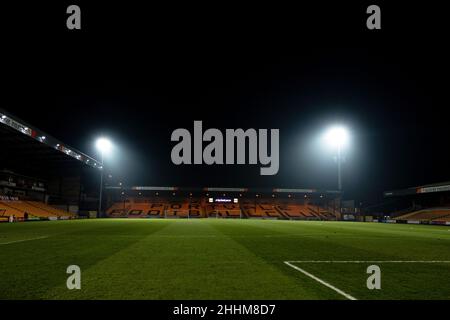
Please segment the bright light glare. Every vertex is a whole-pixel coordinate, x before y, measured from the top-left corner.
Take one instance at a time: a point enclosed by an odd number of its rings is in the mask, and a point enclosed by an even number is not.
[[[106,138],[102,138],[104,137],[97,139],[96,144],[97,149],[104,153],[106,153],[110,151],[112,147],[112,143]]]
[[[340,126],[336,126],[328,129],[325,133],[324,138],[326,142],[330,147],[335,148],[342,148],[348,146],[349,142],[349,134],[348,130],[344,127]]]

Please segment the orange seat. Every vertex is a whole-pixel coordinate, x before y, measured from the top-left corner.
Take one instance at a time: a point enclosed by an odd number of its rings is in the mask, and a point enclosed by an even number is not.
[[[13,200],[9,201],[0,201],[0,216],[9,216],[13,215],[17,218],[23,219],[26,213],[28,214],[28,218],[38,218],[61,217],[73,217],[74,214],[50,206],[41,202],[35,201]]]

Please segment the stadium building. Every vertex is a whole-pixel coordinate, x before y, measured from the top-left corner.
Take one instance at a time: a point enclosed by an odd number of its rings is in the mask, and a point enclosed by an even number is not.
[[[127,186],[107,180],[100,182],[101,175],[105,173],[101,162],[81,152],[7,112],[0,109],[0,141],[2,148],[2,157],[0,157],[0,221],[10,221],[12,216],[15,221],[51,219],[49,220],[96,217],[135,218],[237,218],[311,220],[339,220],[382,221],[394,223],[450,224],[450,182],[440,183],[384,192],[385,202],[379,205],[361,210],[351,201],[341,201],[342,192],[334,190],[300,189],[223,188],[213,187],[199,188],[144,186]],[[101,207],[99,205],[100,183],[104,186]],[[385,206],[383,210],[375,210],[381,206]]]
[[[43,131],[0,109],[0,140],[3,155],[0,159],[0,221],[9,221],[11,215],[16,221],[48,219],[63,219],[89,217],[168,218],[253,218],[276,219],[325,220],[340,220],[340,192],[331,190],[301,189],[216,188],[185,188],[175,187],[127,186],[105,184],[102,206],[105,212],[98,211],[100,177],[103,170],[102,163],[53,137]]]
[[[340,193],[336,191],[330,191],[310,189],[280,189],[236,188],[188,188],[135,186],[130,188],[114,187],[108,187],[108,205],[107,216],[112,217],[194,218],[245,218],[278,219],[321,220],[336,220],[340,218],[339,211],[339,205]]]
[[[88,215],[95,210],[98,199],[98,189],[101,163],[85,154],[51,136],[43,131],[0,109],[0,143],[1,147],[0,168],[0,221],[7,221],[11,215],[17,220],[56,219],[65,219]]]
[[[439,183],[431,184],[408,188],[407,189],[393,190],[384,192],[384,197],[393,201],[396,203],[401,203],[404,207],[404,208],[395,212],[390,217],[390,222],[420,224],[450,224],[450,182]]]

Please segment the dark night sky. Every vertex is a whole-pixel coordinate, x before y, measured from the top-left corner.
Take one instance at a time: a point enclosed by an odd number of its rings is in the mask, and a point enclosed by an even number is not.
[[[384,190],[450,180],[448,141],[447,97],[450,54],[444,44],[443,31],[427,10],[420,26],[407,26],[421,11],[383,6],[383,30],[376,35],[365,30],[365,8],[362,4],[325,10],[322,5],[316,8],[266,7],[239,8],[228,6],[203,8],[208,14],[194,8],[172,8],[152,7],[145,10],[131,6],[90,7],[82,1],[83,30],[76,35],[65,30],[64,4],[52,8],[37,30],[17,21],[26,19],[32,13],[12,14],[20,8],[12,8],[9,27],[16,26],[2,45],[8,57],[3,76],[3,108],[83,152],[96,156],[92,141],[101,133],[110,136],[117,145],[117,151],[109,165],[113,173],[129,184],[152,185],[336,188],[336,167],[331,155],[317,147],[317,137],[329,124],[345,123],[352,129],[353,143],[344,166],[344,188],[348,198],[374,199]],[[170,161],[171,131],[180,127],[192,130],[193,120],[203,120],[204,128],[280,128],[280,170],[276,176],[259,176],[259,166],[175,166]]]

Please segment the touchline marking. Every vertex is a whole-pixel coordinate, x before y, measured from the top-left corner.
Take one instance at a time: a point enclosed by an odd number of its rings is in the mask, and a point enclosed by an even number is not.
[[[307,263],[314,264],[325,263],[332,264],[330,263],[349,264],[354,263],[358,264],[375,263],[418,263],[431,264],[446,263],[450,263],[450,260],[427,260],[429,261],[421,260],[300,260],[296,261],[284,261],[285,264],[315,280],[325,286],[331,289],[350,300],[357,300],[357,299],[334,286],[319,278],[292,263]]]
[[[45,239],[43,238],[48,238],[48,236],[43,236],[41,237],[32,238],[26,239],[18,240],[7,242],[0,243],[0,245],[4,245],[16,243],[28,241],[34,240]]]
[[[300,260],[298,261],[283,261],[287,264],[292,263],[348,263],[355,263],[359,264],[364,263],[450,263],[450,260],[427,260],[429,261],[421,260]]]
[[[290,262],[288,261],[284,261],[284,263],[293,268],[301,272],[311,278],[315,280],[325,286],[331,289],[350,300],[357,300],[357,299],[334,286],[317,277],[306,271],[294,265]]]

